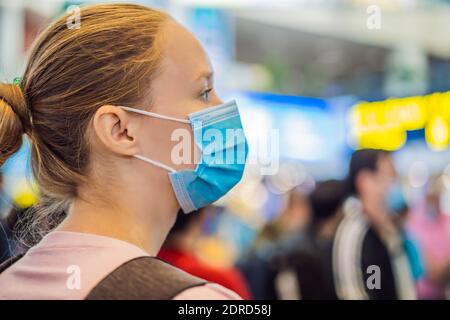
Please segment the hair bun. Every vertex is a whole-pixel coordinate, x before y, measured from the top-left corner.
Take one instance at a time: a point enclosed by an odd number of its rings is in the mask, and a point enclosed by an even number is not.
[[[0,100],[3,100],[12,110],[19,118],[23,126],[24,133],[27,133],[31,127],[31,121],[27,106],[26,100],[23,92],[20,86],[15,84],[4,83],[0,83]]]
[[[7,159],[7,158],[17,151],[22,144],[22,136],[30,131],[31,127],[31,123],[26,104],[25,96],[19,86],[12,84],[0,83],[0,167]]]

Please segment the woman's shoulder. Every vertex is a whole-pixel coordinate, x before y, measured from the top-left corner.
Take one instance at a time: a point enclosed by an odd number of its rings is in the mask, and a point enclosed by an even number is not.
[[[207,283],[207,284],[187,289],[183,291],[174,297],[174,300],[243,300],[240,296],[232,291],[220,285],[213,283]]]

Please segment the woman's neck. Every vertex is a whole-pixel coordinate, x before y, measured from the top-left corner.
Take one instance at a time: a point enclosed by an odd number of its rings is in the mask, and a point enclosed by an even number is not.
[[[131,243],[143,249],[152,256],[156,256],[162,245],[175,220],[177,210],[176,206],[165,205],[161,198],[155,196],[153,199],[145,199],[145,203],[142,203],[142,199],[133,199],[133,195],[127,195],[123,194],[119,197],[108,197],[117,200],[105,201],[100,201],[97,199],[89,201],[82,198],[78,198],[73,201],[70,207],[67,218],[56,229],[60,231],[69,231],[95,234],[118,239]],[[127,201],[117,201],[124,198]]]

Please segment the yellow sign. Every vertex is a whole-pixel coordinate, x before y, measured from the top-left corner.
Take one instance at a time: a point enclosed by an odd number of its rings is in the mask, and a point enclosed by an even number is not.
[[[447,148],[450,142],[450,92],[444,93],[437,93],[430,95],[387,100],[378,102],[361,102],[352,107],[349,117],[350,119],[351,137],[354,142],[356,148],[374,148],[394,151],[403,147],[407,139],[407,132],[415,130],[425,129],[425,137],[428,144],[433,150],[443,150]]]

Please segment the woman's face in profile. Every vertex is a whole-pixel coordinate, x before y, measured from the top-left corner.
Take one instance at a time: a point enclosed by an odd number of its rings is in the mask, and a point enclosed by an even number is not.
[[[150,111],[156,113],[182,119],[187,119],[188,114],[212,106],[223,103],[217,96],[214,89],[213,74],[213,69],[206,53],[197,39],[188,31],[178,23],[171,20],[160,29],[160,40],[159,44],[162,51],[162,56],[158,72],[151,85],[151,93],[152,101]],[[191,126],[187,124],[147,117],[140,117],[140,126],[142,134],[141,145],[142,154],[150,158],[168,165],[178,170],[195,167],[194,160],[194,144],[192,138],[190,143],[191,148],[190,153],[192,161],[187,164],[175,164],[171,156],[172,151],[176,145],[180,143],[179,137],[176,141],[171,141],[175,130],[183,129],[191,135]]]

